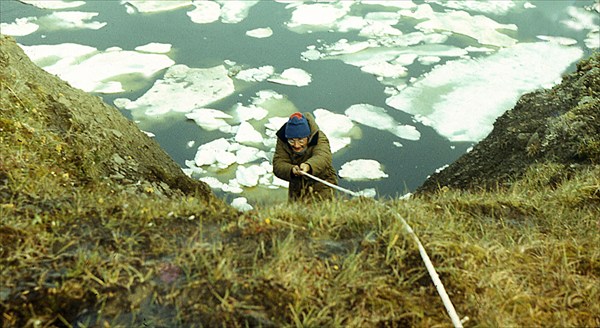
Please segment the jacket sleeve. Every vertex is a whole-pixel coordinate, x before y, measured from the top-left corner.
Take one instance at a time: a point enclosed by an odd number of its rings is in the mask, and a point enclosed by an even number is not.
[[[319,176],[326,172],[332,165],[332,155],[329,141],[325,134],[321,131],[319,131],[318,139],[317,144],[314,149],[312,156],[305,162],[311,166],[312,175]]]
[[[279,178],[287,181],[291,181],[291,169],[295,165],[291,163],[291,159],[288,154],[284,148],[285,146],[282,140],[281,141],[278,137],[276,145],[276,149],[273,158],[273,173]]]

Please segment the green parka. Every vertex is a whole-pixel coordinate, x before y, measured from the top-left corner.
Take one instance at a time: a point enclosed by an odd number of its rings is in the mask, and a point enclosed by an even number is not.
[[[311,133],[309,136],[307,149],[302,154],[296,154],[287,141],[285,134],[286,123],[280,128],[276,134],[277,138],[276,149],[273,158],[273,171],[276,176],[289,182],[288,199],[290,201],[317,199],[331,199],[334,193],[333,189],[321,183],[304,176],[296,176],[292,174],[292,167],[302,163],[306,163],[310,165],[310,173],[324,180],[337,185],[337,176],[332,164],[332,156],[329,141],[326,135],[319,129],[314,118],[311,113],[302,113],[308,122]]]

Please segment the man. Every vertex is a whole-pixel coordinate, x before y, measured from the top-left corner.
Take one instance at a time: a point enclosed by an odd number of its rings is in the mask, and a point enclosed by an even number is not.
[[[277,139],[276,149],[273,158],[273,171],[276,176],[289,182],[288,201],[319,199],[331,199],[334,193],[333,189],[300,173],[303,172],[309,173],[333,184],[337,184],[337,176],[332,164],[332,156],[329,141],[325,134],[319,129],[312,114],[295,112],[289,119],[276,133]]]

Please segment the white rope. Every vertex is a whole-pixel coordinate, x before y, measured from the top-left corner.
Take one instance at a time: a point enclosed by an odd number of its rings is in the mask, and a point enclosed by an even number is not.
[[[392,212],[402,223],[404,227],[413,238],[417,244],[421,257],[434,284],[442,300],[447,312],[456,328],[463,328],[462,323],[436,271],[426,251],[418,238],[411,227],[408,224],[398,213]]]
[[[459,328],[463,327],[462,323],[434,267],[425,249],[411,227],[402,216],[395,212],[392,212],[401,222],[406,231],[412,236],[418,247],[420,255],[435,286],[442,300],[447,312],[451,319],[454,327]],[[301,174],[335,189],[354,196],[360,196],[360,194],[338,186],[328,182],[306,172],[301,171]]]
[[[317,177],[309,173],[300,170],[300,174],[307,176],[314,180],[322,183],[330,187],[343,192],[351,195],[355,197],[360,196],[360,194],[347,189],[341,187],[324,180]]]

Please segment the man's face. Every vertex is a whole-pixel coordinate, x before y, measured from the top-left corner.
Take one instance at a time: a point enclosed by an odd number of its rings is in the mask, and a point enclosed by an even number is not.
[[[293,151],[297,153],[303,152],[307,147],[308,141],[308,137],[304,137],[306,138],[298,138],[288,139],[288,142],[292,148]]]

